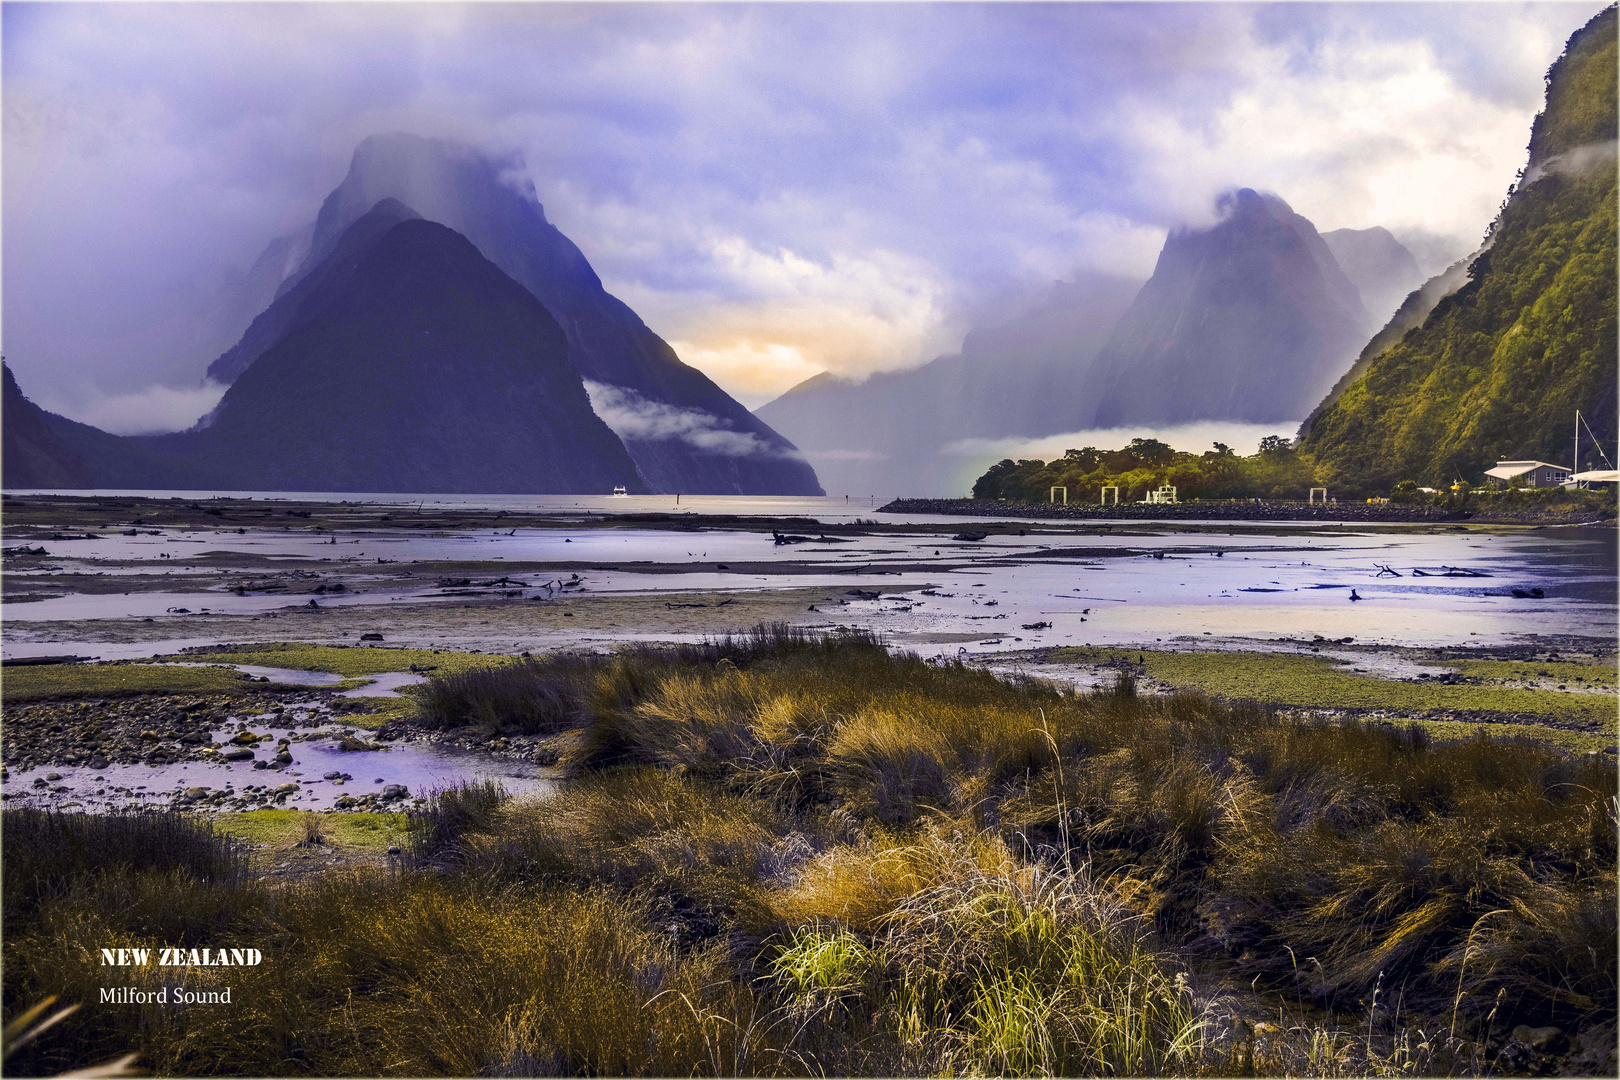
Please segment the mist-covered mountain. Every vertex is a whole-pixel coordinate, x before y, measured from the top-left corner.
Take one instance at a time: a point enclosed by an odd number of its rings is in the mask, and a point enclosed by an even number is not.
[[[466,238],[388,199],[353,223],[317,262],[260,317],[243,340],[256,354],[203,427],[172,435],[121,438],[48,416],[55,433],[81,456],[99,487],[217,488],[242,490],[601,494],[621,484],[633,491],[647,490],[621,440],[594,412],[560,325],[534,296],[483,256]]]
[[[1358,291],[1314,227],[1278,197],[1243,188],[1222,200],[1223,220],[1208,229],[1181,229],[1168,236],[1153,275],[1121,318],[1097,359],[1090,427],[1103,428],[1134,424],[1172,424],[1203,420],[1266,422],[1295,419],[1308,413],[1358,353],[1373,328]]]
[[[952,444],[965,439],[1043,436],[1084,427],[1088,382],[1096,353],[1140,286],[1140,281],[1095,274],[1053,285],[1027,311],[1003,323],[969,332],[959,353],[942,356],[916,369],[876,374],[859,383],[823,373],[796,386],[755,412],[809,455],[828,490],[839,494],[944,494],[965,491],[973,470]]]
[[[0,380],[3,384],[3,392],[0,396],[0,460],[3,464],[0,486],[7,488],[43,488],[62,489],[93,487],[91,476],[82,459],[50,426],[47,413],[24,396],[8,365],[0,364]]]
[[[1382,325],[1401,305],[1407,296],[1423,282],[1423,276],[1413,254],[1382,226],[1365,229],[1342,229],[1324,232],[1320,236],[1345,274],[1356,287],[1373,325]]]
[[[1329,483],[1361,490],[1386,490],[1401,479],[1440,485],[1461,476],[1473,480],[1496,459],[1534,459],[1569,464],[1575,411],[1579,409],[1605,448],[1613,449],[1617,435],[1617,236],[1616,191],[1617,69],[1616,7],[1611,6],[1574,34],[1548,75],[1546,107],[1533,123],[1527,169],[1492,226],[1487,243],[1460,272],[1455,266],[1415,295],[1408,310],[1365,352],[1347,384],[1317,412],[1300,447]]]
[[[393,199],[468,238],[483,255],[540,300],[564,329],[569,363],[591,384],[598,410],[622,438],[648,487],[653,491],[732,494],[820,494],[814,472],[790,443],[686,363],[627,306],[607,292],[579,249],[548,221],[530,183],[515,187],[503,174],[503,165],[468,148],[437,140],[399,134],[367,138],[355,151],[347,176],[321,205],[306,259],[280,286],[279,303],[332,254],[352,224],[383,200]],[[262,342],[248,337],[209,367],[210,377],[231,383],[245,371]]]
[[[340,293],[337,287],[395,224],[421,216],[397,199],[385,198],[358,219],[330,248],[325,258],[304,268],[295,276],[285,278],[266,307],[253,320],[236,344],[222,354],[210,368],[210,376],[221,382],[233,382],[262,355],[292,331],[314,319]],[[279,242],[271,244],[271,252],[280,246]]]

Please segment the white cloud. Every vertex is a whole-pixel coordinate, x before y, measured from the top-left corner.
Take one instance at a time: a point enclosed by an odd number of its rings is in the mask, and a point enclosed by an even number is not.
[[[754,409],[778,396],[787,389],[821,372],[824,367],[806,359],[800,346],[770,342],[758,343],[750,336],[715,335],[725,343],[711,348],[691,341],[674,340],[669,343],[683,361],[704,372],[747,408]],[[787,335],[765,334],[770,337]]]
[[[1440,237],[1430,261],[1474,246],[1519,167],[1546,66],[1601,2],[1562,4],[475,4],[471,5],[9,4],[5,13],[3,227],[7,358],[25,385],[85,411],[97,386],[120,394],[196,376],[213,356],[196,327],[230,268],[244,269],[271,238],[308,224],[364,134],[408,129],[522,152],[550,218],[579,245],[607,285],[696,364],[744,398],[767,397],[818,368],[853,376],[928,361],[1012,299],[1088,269],[1145,275],[1167,229],[1208,215],[1214,193],[1237,184],[1276,191],[1323,229],[1383,225],[1400,235]]]
[[[632,389],[585,380],[584,384],[594,411],[614,432],[627,441],[652,441],[677,440],[709,453],[730,457],[781,456],[783,451],[764,442],[751,432],[740,432],[730,428],[727,421],[704,410],[678,407],[648,400]]]
[[[206,382],[201,386],[189,390],[157,385],[134,393],[102,397],[75,411],[73,418],[114,434],[124,435],[153,434],[186,430],[216,407],[228,388],[223,384]]]
[[[1615,166],[1620,142],[1614,139],[1581,145],[1547,159],[1527,171],[1521,182],[1522,187],[1533,183],[1549,172],[1572,174],[1579,174],[1604,168],[1612,170]]]
[[[1215,192],[1240,185],[1276,191],[1321,230],[1383,226],[1395,231],[1420,230],[1450,238],[1455,258],[1476,244],[1523,163],[1530,124],[1540,104],[1539,95],[1505,100],[1469,93],[1461,81],[1468,73],[1443,67],[1433,42],[1420,39],[1378,40],[1365,33],[1346,32],[1319,45],[1308,64],[1295,63],[1292,43],[1253,46],[1249,79],[1207,112],[1189,115],[1176,102],[1138,96],[1123,108],[1122,122],[1141,133],[1144,178],[1188,221],[1197,223]]]
[[[736,234],[710,237],[702,245],[706,275],[718,275],[720,286],[691,292],[632,283],[617,293],[668,338],[682,359],[704,371],[750,407],[765,403],[802,380],[825,370],[852,375],[917,364],[958,345],[965,328],[951,319],[950,287],[922,260],[887,251],[836,252],[816,258],[786,247],[763,248]]]

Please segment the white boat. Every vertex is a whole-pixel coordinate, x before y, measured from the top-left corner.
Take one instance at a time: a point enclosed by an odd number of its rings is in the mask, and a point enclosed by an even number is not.
[[[628,497],[627,490],[624,485],[617,485],[613,491],[613,497]]]

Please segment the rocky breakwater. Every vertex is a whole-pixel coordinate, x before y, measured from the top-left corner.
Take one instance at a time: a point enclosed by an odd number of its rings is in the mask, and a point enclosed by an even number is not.
[[[1295,501],[1193,501],[1171,504],[1122,503],[1117,505],[1059,504],[977,499],[897,499],[879,508],[879,512],[912,514],[1071,520],[1125,520],[1320,521],[1435,523],[1464,521],[1472,516],[1468,511],[1457,512],[1422,506],[1356,503],[1312,504]]]

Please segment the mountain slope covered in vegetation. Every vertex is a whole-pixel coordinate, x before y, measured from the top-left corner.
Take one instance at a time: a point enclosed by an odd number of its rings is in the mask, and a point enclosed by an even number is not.
[[[1461,478],[1473,481],[1497,459],[1533,459],[1570,463],[1574,412],[1579,408],[1602,445],[1613,453],[1616,431],[1616,8],[1609,7],[1574,35],[1548,75],[1547,106],[1532,128],[1528,168],[1495,222],[1485,249],[1469,267],[1470,282],[1436,305],[1425,321],[1365,366],[1364,374],[1316,418],[1301,448],[1324,482],[1341,487],[1379,492],[1402,480],[1439,484]]]

